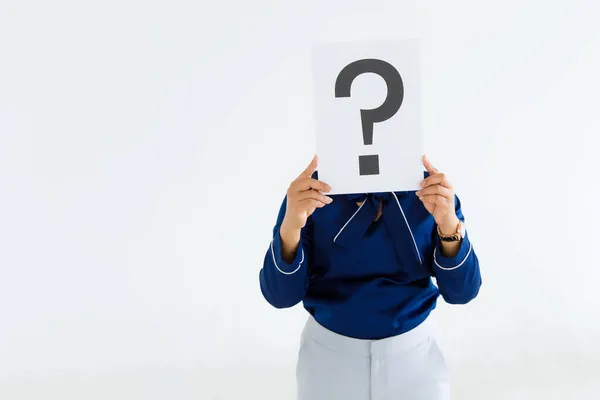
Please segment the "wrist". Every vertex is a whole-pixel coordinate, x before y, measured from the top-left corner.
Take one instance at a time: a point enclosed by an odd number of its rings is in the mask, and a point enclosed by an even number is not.
[[[456,215],[452,216],[454,217],[449,218],[441,223],[439,225],[438,223],[439,231],[444,235],[452,235],[456,233],[460,221]]]
[[[279,232],[282,241],[285,247],[291,246],[294,247],[298,244],[301,234],[301,228],[296,228],[290,225],[288,220],[284,219],[280,227]]]

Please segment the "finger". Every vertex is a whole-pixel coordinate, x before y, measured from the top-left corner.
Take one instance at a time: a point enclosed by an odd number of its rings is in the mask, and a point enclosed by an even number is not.
[[[449,200],[445,197],[440,195],[434,194],[432,195],[427,195],[419,197],[422,202],[424,203],[435,204],[435,205],[444,207],[448,206],[449,202]]]
[[[324,195],[319,192],[315,190],[307,190],[299,193],[297,199],[300,201],[307,199],[314,199],[326,204],[330,204],[333,200],[331,197]]]
[[[432,185],[425,188],[416,192],[417,196],[421,197],[429,195],[440,195],[448,199],[452,198],[453,196],[453,192],[449,189],[439,184],[435,184],[437,185]]]
[[[313,178],[308,178],[296,181],[295,181],[292,186],[293,191],[303,191],[307,190],[312,189],[323,192],[329,192],[332,188],[326,183]]]
[[[422,159],[423,165],[425,168],[429,173],[431,175],[437,174],[439,172],[433,165],[427,157],[426,155],[423,155]]]
[[[425,188],[432,185],[441,185],[449,189],[452,189],[452,186],[444,173],[438,173],[434,175],[431,175],[423,180],[421,183],[421,188]]]
[[[305,199],[300,202],[300,208],[306,210],[309,214],[309,215],[313,213],[316,208],[321,208],[325,206],[326,204],[318,200],[313,199],[309,198],[310,199]]]
[[[316,170],[318,165],[318,158],[316,154],[315,154],[309,165],[306,168],[300,175],[297,179],[307,178],[311,178],[313,174]]]

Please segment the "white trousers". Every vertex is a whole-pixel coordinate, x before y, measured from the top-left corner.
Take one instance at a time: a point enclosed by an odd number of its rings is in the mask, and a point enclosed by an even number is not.
[[[431,317],[414,329],[401,335],[379,340],[363,340],[346,337],[333,332],[323,327],[310,316],[303,330],[296,373],[297,381],[297,400],[450,400],[449,376],[441,345],[439,329]]]

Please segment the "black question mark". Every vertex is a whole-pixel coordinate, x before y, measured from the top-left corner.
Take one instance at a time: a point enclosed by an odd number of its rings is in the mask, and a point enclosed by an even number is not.
[[[361,109],[361,115],[363,138],[364,145],[371,145],[373,141],[373,127],[375,123],[382,122],[394,116],[399,109],[403,101],[404,93],[404,88],[403,81],[398,71],[390,64],[382,60],[376,59],[362,59],[351,63],[342,69],[336,79],[335,86],[335,97],[350,97],[351,86],[355,78],[364,73],[374,73],[382,77],[386,83],[387,87],[387,95],[383,103],[378,107],[374,109]],[[379,174],[379,155],[363,155],[359,157],[359,175],[375,175]]]

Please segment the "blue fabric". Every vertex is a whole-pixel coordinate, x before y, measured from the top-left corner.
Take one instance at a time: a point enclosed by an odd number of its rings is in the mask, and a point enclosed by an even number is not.
[[[332,203],[314,212],[302,230],[301,240],[295,259],[289,264],[282,257],[279,229],[285,215],[286,199],[282,203],[273,232],[273,239],[265,255],[264,263],[259,275],[261,291],[268,302],[276,308],[292,307],[302,301],[306,310],[322,325],[332,331],[348,337],[373,340],[394,336],[408,331],[420,324],[435,307],[439,294],[447,302],[453,304],[465,304],[477,296],[481,283],[481,279],[478,260],[467,233],[456,256],[446,257],[442,255],[434,219],[426,210],[414,191],[406,192],[341,195],[332,195]],[[464,221],[459,198],[455,197],[457,217]],[[378,221],[374,221],[381,200],[383,204],[383,213]],[[364,201],[362,207],[356,204]]]

